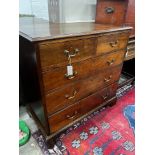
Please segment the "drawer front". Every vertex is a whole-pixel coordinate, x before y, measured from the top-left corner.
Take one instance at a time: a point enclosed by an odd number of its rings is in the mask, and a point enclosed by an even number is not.
[[[49,122],[50,128],[51,133],[57,131],[70,123],[88,112],[102,104],[105,101],[109,99],[114,96],[115,96],[117,88],[117,83],[114,83],[108,87],[103,89],[96,93],[91,95],[84,99],[65,109],[53,115],[49,118]]]
[[[96,42],[95,44],[96,39],[94,38],[88,38],[86,39],[82,39],[67,41],[58,41],[56,42],[52,41],[40,43],[38,46],[39,46],[40,57],[41,65],[42,70],[45,70],[51,67],[55,66],[59,66],[70,63],[69,62],[68,59],[68,55],[71,55],[72,62],[77,62],[88,58],[95,54],[96,48]]]
[[[127,5],[128,1],[124,0],[98,0],[97,3],[96,19],[96,23],[112,24],[115,25],[122,25],[124,23],[126,10],[127,9]]]
[[[50,115],[55,112],[68,106],[75,102],[92,94],[96,91],[113,83],[116,81],[118,81],[120,74],[121,70],[121,66],[117,66],[117,67],[112,68],[109,70],[102,71],[101,73],[97,74],[96,75],[84,80],[78,81],[71,84],[70,85],[58,90],[51,93],[45,95],[47,111],[48,115]]]
[[[125,50],[121,50],[113,53],[111,53],[94,58],[91,58],[87,60],[73,64],[73,70],[74,70],[76,74],[71,77],[67,77],[65,76],[66,74],[67,68],[66,66],[64,67],[57,68],[47,72],[43,73],[43,79],[44,87],[45,91],[48,91],[64,85],[67,84],[68,84],[86,77],[93,75],[97,72],[104,69],[121,64],[124,59]]]
[[[127,46],[129,33],[127,32],[124,32],[120,33],[116,33],[108,34],[98,37],[97,45],[97,49],[96,53],[99,54],[106,53],[117,50],[121,49],[125,49],[126,47]]]

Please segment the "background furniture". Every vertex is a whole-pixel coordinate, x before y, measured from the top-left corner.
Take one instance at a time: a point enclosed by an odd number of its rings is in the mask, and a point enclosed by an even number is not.
[[[130,35],[133,36],[134,36],[135,32],[135,0],[97,0],[96,13],[96,17],[95,21],[96,23],[109,24],[121,26],[123,25],[128,26],[134,27],[133,28]]]
[[[128,0],[97,0],[96,13],[96,23],[109,24],[121,26],[122,25],[125,23],[126,13],[128,2]]]
[[[70,125],[89,114],[101,106],[110,105],[114,104],[116,101],[116,92],[126,50],[128,39],[130,32],[130,27],[113,26],[100,24],[89,23],[54,24],[40,19],[22,17],[24,18],[20,18],[20,69],[21,77],[26,95],[30,97],[32,94],[33,98],[29,103],[29,109],[41,128],[48,142],[50,143],[52,138],[65,129]]]
[[[109,24],[123,26],[130,26],[133,28],[130,34],[130,35],[127,48],[126,51],[126,53],[124,61],[125,61],[123,66],[122,77],[124,79],[125,77],[126,81],[122,83],[126,84],[126,82],[131,82],[134,80],[135,72],[135,0],[97,0],[96,13],[96,18],[95,22],[97,23],[104,24]],[[122,85],[123,84],[120,84],[120,88]],[[120,80],[120,81],[124,81],[125,80]]]

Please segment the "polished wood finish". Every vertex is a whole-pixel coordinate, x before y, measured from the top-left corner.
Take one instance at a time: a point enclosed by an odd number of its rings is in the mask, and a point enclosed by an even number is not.
[[[100,105],[107,100],[112,97],[115,96],[117,88],[117,83],[115,83],[110,86],[105,88],[94,94],[89,96],[86,98],[76,103],[57,113],[53,115],[49,118],[49,123],[51,127],[50,129],[51,133],[57,131],[66,125],[75,120],[81,116],[92,110],[94,108]]]
[[[98,37],[97,42],[98,42],[97,47],[97,54],[107,53],[112,51],[120,49],[124,49],[127,46],[128,38],[129,33],[115,33],[111,34],[108,34]]]
[[[100,72],[99,74],[95,74],[95,76],[90,76],[92,77],[85,79],[87,80],[83,80],[75,82],[70,85],[65,87],[66,88],[58,89],[58,90],[53,92],[46,95],[46,101],[47,111],[48,115],[62,109],[79,100],[92,94],[98,90],[117,81],[120,75],[121,67],[123,66],[119,66],[109,70],[108,68],[108,70],[104,72]],[[71,97],[72,95],[72,98],[68,98]]]
[[[126,58],[124,59],[126,60],[130,60],[135,58],[135,0],[128,0],[128,6],[126,14],[125,23],[126,26],[131,26],[133,28],[130,33],[130,37],[127,50],[128,53]],[[130,47],[131,43],[129,42],[132,42],[132,50]]]
[[[96,13],[96,20],[95,18],[96,23],[109,24],[116,25],[118,25],[123,26],[121,25],[129,26],[133,27],[132,32],[131,30],[130,36],[134,36],[135,34],[135,0],[97,0]]]
[[[126,55],[124,60],[127,61],[132,59],[135,58],[135,0],[97,0],[96,13],[96,17],[95,22],[97,23],[119,25],[131,26],[133,28],[130,33],[130,41],[129,39]],[[109,11],[107,13],[106,10],[108,7],[109,9]]]
[[[135,35],[135,0],[128,0],[128,4],[126,14],[125,21],[125,25],[128,26],[134,27],[133,28],[131,31],[130,35],[133,36]]]
[[[99,35],[99,37],[97,37],[87,38],[82,39],[82,38],[75,40],[66,41],[62,40],[59,42],[48,42],[40,43],[38,48],[40,52],[41,64],[42,70],[44,71],[48,70],[53,67],[58,67],[63,65],[67,65],[69,63],[67,55],[65,54],[65,50],[69,51],[72,55],[73,54],[75,53],[75,49],[78,49],[78,54],[77,52],[73,58],[72,56],[72,63],[77,62],[88,59],[100,54],[105,53],[106,53],[120,49],[124,49],[126,47],[129,33],[128,30],[126,33],[122,32],[109,34]],[[96,49],[97,47],[97,51]]]
[[[21,17],[19,21],[19,24],[20,36],[22,36],[32,42],[49,40],[54,39],[67,38],[80,36],[85,36],[97,34],[113,32],[120,31],[129,30],[129,27],[123,26],[115,26],[110,24],[108,25],[98,24],[90,22],[76,23],[58,23],[54,24],[48,21],[41,19],[40,19],[33,17]]]
[[[54,66],[59,66],[66,65],[69,63],[67,54],[65,54],[65,50],[69,51],[69,53],[73,55],[74,54],[76,49],[78,50],[78,54],[77,52],[73,58],[72,56],[72,63],[87,59],[93,56],[95,51],[96,43],[96,38],[81,39],[80,37],[80,39],[65,41],[66,40],[62,40],[59,42],[51,41],[40,43],[38,48],[40,52],[41,66],[42,70],[45,70],[50,68]]]
[[[97,111],[98,110],[99,110],[104,107],[106,108],[106,107],[115,105],[117,100],[116,96],[113,97],[108,100],[104,102],[100,105],[94,108],[90,111],[78,118],[67,125],[64,126],[64,127],[57,131],[53,133],[49,136],[47,136],[45,135],[47,143],[48,143],[51,148],[51,141],[50,143],[51,139],[53,143],[53,141],[57,142],[55,140],[60,137],[61,134],[62,136],[62,132],[63,133],[67,130],[68,130],[69,127],[72,126],[86,117],[87,117],[92,114],[92,113]]]
[[[95,109],[102,105],[103,106],[116,102],[116,90],[121,71],[124,58],[129,35],[131,27],[114,26],[90,23],[55,24],[35,18],[20,18],[20,35],[22,42],[20,48],[20,52],[22,59],[25,64],[21,63],[21,65],[25,65],[27,70],[23,70],[21,76],[25,83],[24,86],[28,85],[27,90],[31,89],[39,93],[39,96],[36,100],[36,104],[30,103],[31,110],[42,125],[48,140],[74,122],[82,118]],[[66,68],[69,63],[73,66],[73,75],[67,76]],[[30,79],[23,78],[27,74]],[[34,85],[29,80],[35,81]],[[34,62],[32,67],[34,72],[32,72],[31,66]],[[27,45],[23,42],[29,42]],[[32,59],[33,63],[29,63]],[[34,87],[36,84],[38,89]],[[36,78],[36,81],[31,79]]]
[[[69,79],[65,76],[66,72],[66,66],[52,69],[46,72],[43,72],[42,74],[43,78],[44,90],[47,92],[53,89],[55,89],[64,85],[65,84],[69,84],[75,81],[76,81],[92,76],[97,73],[100,72],[103,68],[106,69],[110,68],[117,65],[121,64],[124,59],[124,55],[125,51],[124,50],[120,50],[112,53],[108,53],[108,54],[95,57],[82,61],[75,63],[72,64],[74,69],[77,73],[73,79]]]

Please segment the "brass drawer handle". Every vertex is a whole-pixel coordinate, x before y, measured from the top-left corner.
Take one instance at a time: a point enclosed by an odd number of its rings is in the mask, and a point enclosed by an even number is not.
[[[106,9],[105,7],[105,11],[107,14],[111,14],[115,12],[115,9],[112,7],[107,7]]]
[[[69,50],[64,50],[64,53],[66,56],[72,58],[70,57],[74,57],[79,53],[79,49],[77,47],[76,50],[75,48],[73,52],[67,51]]]
[[[70,100],[74,98],[75,98],[75,97],[77,93],[76,89],[75,91],[74,89],[73,96],[69,96],[68,94],[65,95],[66,99]]]
[[[67,115],[66,117],[70,120],[74,118],[75,118],[78,113],[76,110],[73,115],[74,116]]]
[[[113,65],[115,61],[115,59],[111,59],[113,60],[107,61],[107,62],[109,66]]]
[[[111,42],[109,43],[111,47],[117,47],[118,45],[118,39],[117,41]]]
[[[109,77],[110,78],[105,78],[104,80],[105,82],[109,82],[111,80],[112,76],[111,74]]]
[[[129,51],[127,49],[125,56],[125,57],[129,57],[128,56]]]
[[[77,75],[77,71],[74,71],[73,75],[69,75],[65,74],[65,77],[70,80],[76,77],[74,76]]]
[[[108,94],[104,95],[106,96],[102,96],[104,100],[108,98]]]

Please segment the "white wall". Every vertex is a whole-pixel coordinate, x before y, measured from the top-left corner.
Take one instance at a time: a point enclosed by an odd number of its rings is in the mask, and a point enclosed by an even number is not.
[[[48,10],[48,0],[31,0],[32,2],[32,12],[35,16],[41,18],[49,20],[47,19],[49,19]]]
[[[53,22],[88,22],[93,21],[95,20],[96,4],[96,0],[19,0],[20,7],[19,10],[20,14],[32,14],[36,16],[36,17],[43,18],[49,20],[49,19]],[[56,6],[55,6],[50,2],[53,1]],[[49,12],[48,10],[50,10],[50,14]],[[58,6],[56,4],[57,2]]]
[[[19,13],[22,14],[34,15],[39,18],[47,19],[47,20],[49,19],[48,8],[48,0],[19,0]]]
[[[32,9],[31,4],[31,0],[19,0],[19,13],[21,14],[25,14],[32,15]]]
[[[61,10],[60,15],[60,19],[61,21],[59,22],[80,22],[93,21],[95,20],[96,4],[96,0],[61,0],[62,1],[61,3],[60,10]]]

